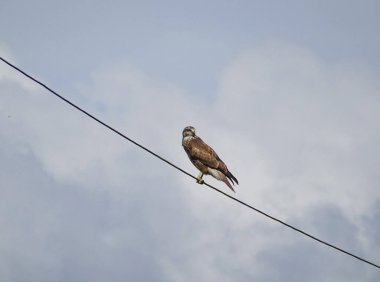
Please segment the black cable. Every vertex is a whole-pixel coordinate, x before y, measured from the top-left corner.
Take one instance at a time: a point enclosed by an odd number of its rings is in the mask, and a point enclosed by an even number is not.
[[[97,118],[65,98],[44,84],[1,57],[0,58],[1,60],[8,65],[33,81],[40,85],[59,98],[78,110],[117,134],[141,148],[151,154],[170,165],[185,174],[194,179],[197,179],[194,176],[167,160],[131,139],[117,130]],[[205,185],[212,189],[237,202],[277,222],[316,241],[334,249],[352,257],[358,260],[373,266],[380,269],[380,266],[367,260],[360,257],[331,244],[305,232],[293,226],[270,215],[228,194],[205,182],[204,183]]]

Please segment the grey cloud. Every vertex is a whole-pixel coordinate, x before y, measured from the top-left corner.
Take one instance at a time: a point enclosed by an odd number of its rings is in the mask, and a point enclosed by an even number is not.
[[[85,189],[81,186],[55,182],[32,153],[24,150],[19,154],[19,146],[2,141],[3,146],[1,153],[2,167],[0,176],[2,180],[1,189],[1,225],[2,233],[0,246],[2,251],[0,267],[2,281],[81,281],[85,280],[98,281],[110,280],[117,281],[126,281],[124,279],[166,281],[165,276],[161,269],[160,260],[162,256],[170,256],[175,251],[171,247],[173,240],[180,240],[184,232],[190,232],[189,216],[186,212],[186,205],[180,195],[176,186],[167,178],[153,178],[146,180],[139,178],[129,178],[125,189],[129,191],[116,199],[108,193],[113,187],[102,189],[90,186]],[[161,180],[166,182],[165,189],[157,185]]]
[[[259,259],[259,263],[263,268],[261,273],[260,271],[257,278],[261,281],[300,281],[304,280],[313,281],[350,281],[355,281],[367,279],[372,275],[376,275],[376,270],[326,246],[321,245],[310,239],[292,232],[292,234],[285,234],[287,240],[281,239],[271,248],[266,249],[258,254]],[[293,224],[310,233],[330,243],[359,255],[363,254],[360,245],[358,233],[358,227],[345,215],[343,211],[333,205],[321,205],[310,209],[303,212]]]

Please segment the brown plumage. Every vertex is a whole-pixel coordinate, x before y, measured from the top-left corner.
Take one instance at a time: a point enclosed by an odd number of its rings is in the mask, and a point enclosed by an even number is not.
[[[203,183],[202,175],[210,175],[217,179],[222,181],[234,192],[232,185],[239,184],[237,180],[228,169],[224,162],[220,159],[216,152],[209,146],[199,137],[195,133],[195,127],[189,126],[184,129],[182,135],[183,135],[182,144],[189,158],[194,165],[200,172],[200,174],[197,178],[197,182],[201,184]]]

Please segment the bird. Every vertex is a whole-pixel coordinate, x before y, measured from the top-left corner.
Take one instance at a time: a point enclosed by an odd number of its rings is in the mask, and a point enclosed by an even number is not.
[[[216,152],[208,145],[198,136],[196,134],[194,126],[188,126],[183,129],[182,136],[182,145],[190,160],[193,164],[200,172],[196,178],[198,184],[203,184],[204,180],[202,179],[203,175],[210,175],[215,178],[219,180],[224,182],[234,193],[235,191],[232,185],[238,184],[238,181],[228,169],[224,162],[220,159]]]

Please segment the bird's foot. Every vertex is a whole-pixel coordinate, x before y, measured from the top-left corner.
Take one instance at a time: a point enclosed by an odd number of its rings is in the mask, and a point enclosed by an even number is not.
[[[202,185],[203,183],[204,185],[204,180],[201,178],[197,178],[197,182],[196,180],[197,183]]]

